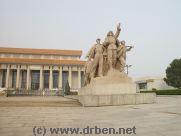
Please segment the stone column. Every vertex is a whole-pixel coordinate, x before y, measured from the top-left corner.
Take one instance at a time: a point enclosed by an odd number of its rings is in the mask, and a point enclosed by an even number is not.
[[[70,88],[71,88],[72,82],[72,69],[70,65],[69,67],[69,72],[68,79]]]
[[[49,89],[51,90],[53,87],[53,73],[52,66],[50,66],[50,70],[49,81]]]
[[[8,64],[7,68],[6,77],[6,82],[5,87],[8,88],[9,88],[9,78],[10,70],[10,66]]]
[[[82,68],[78,67],[78,88],[81,88],[81,69]]]
[[[3,74],[2,70],[0,70],[0,88],[2,88],[2,82]]]
[[[17,70],[16,83],[16,89],[19,89],[20,88],[19,84],[20,80],[20,66],[19,64]]]
[[[58,87],[60,89],[62,89],[62,66],[60,66],[59,69],[59,74]]]
[[[30,67],[28,65],[27,70],[27,74],[26,85],[26,89],[29,90],[30,88]]]
[[[19,88],[21,88],[22,80],[22,71],[20,71],[19,84]]]
[[[10,68],[9,79],[9,86],[7,87],[12,88],[12,70]]]
[[[40,87],[39,85],[40,90],[43,90],[43,66],[41,66],[40,71]]]

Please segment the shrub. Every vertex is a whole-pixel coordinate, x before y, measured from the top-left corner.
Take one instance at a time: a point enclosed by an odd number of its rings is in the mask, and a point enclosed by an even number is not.
[[[152,88],[153,92],[154,91],[158,90],[156,88]]]
[[[168,67],[167,66],[166,73],[166,78],[164,78],[164,81],[170,86],[172,86],[176,88],[181,88],[181,59],[175,59],[175,61],[174,59]]]
[[[67,81],[65,87],[65,95],[70,95],[70,88],[68,80]]]
[[[142,91],[139,93],[149,93],[154,92],[158,95],[181,95],[181,89],[177,89],[173,90],[158,90],[146,91]]]

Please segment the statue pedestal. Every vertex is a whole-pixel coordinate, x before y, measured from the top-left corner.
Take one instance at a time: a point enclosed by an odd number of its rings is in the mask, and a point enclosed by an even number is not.
[[[86,86],[81,88],[78,92],[80,104],[81,102],[83,106],[109,106],[114,105],[131,104],[150,103],[154,103],[156,99],[156,94],[152,93],[136,93],[136,85],[132,80],[131,78],[126,75],[128,74],[122,73],[118,72],[120,71],[114,70],[108,72],[107,76],[99,77],[92,79],[91,83],[90,84]]]

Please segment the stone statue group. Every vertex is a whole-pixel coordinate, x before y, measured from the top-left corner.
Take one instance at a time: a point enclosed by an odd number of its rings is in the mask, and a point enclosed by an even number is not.
[[[125,67],[126,61],[126,52],[132,50],[130,49],[134,47],[132,46],[127,46],[125,45],[125,41],[119,41],[118,38],[121,30],[120,26],[120,22],[117,26],[117,29],[115,34],[111,31],[108,32],[106,37],[102,44],[100,39],[96,39],[96,44],[93,45],[87,54],[86,57],[88,59],[85,66],[85,85],[89,84],[91,80],[92,79],[96,77],[102,77],[107,75],[108,71],[115,70],[113,69],[118,70],[121,72],[123,72]]]

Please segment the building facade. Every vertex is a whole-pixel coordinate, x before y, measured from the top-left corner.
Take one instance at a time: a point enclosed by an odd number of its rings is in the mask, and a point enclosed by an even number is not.
[[[84,71],[84,66],[85,62],[80,60],[82,54],[82,50],[64,50],[42,49],[37,49],[15,48],[10,48],[0,47],[0,88],[13,89],[37,90],[42,90],[47,89],[51,90],[60,89],[64,88],[67,81],[69,82],[69,85],[72,91],[77,91],[83,85]]]
[[[167,85],[165,81],[163,80],[164,76],[154,76],[152,77],[141,77],[136,79],[135,82],[137,85],[137,89],[140,91],[145,91],[149,90],[147,91],[156,90],[154,89],[159,90],[174,89],[173,87]]]

